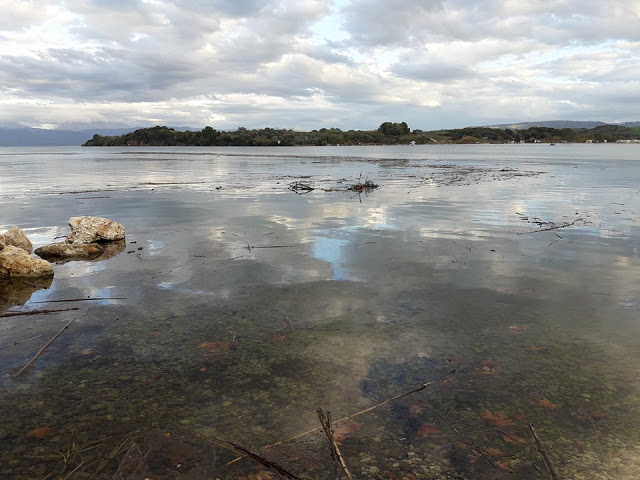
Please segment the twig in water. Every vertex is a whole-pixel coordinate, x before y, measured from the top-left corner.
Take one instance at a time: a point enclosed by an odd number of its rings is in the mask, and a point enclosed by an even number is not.
[[[39,338],[43,336],[43,333],[39,335],[35,336],[24,339],[19,340],[12,342],[12,343],[0,346],[0,350],[2,350],[19,344],[25,342]]]
[[[354,480],[341,454],[338,446],[335,440],[331,424],[321,407],[318,407],[316,411],[322,427],[327,437],[333,458],[340,466],[344,472],[348,480]]]
[[[284,318],[291,330],[292,332],[294,329],[291,321],[287,315],[284,315]]]
[[[60,330],[36,353],[29,362],[22,367],[17,373],[13,375],[14,378],[18,377],[21,373],[34,363],[50,344],[54,341],[61,335],[63,331],[69,327],[71,323],[75,321],[76,318],[72,319]]]
[[[55,300],[41,301],[32,302],[36,304],[49,303],[75,302],[86,301],[91,301],[114,300],[121,300],[128,299],[125,297],[94,297],[90,298],[66,299]]]
[[[315,188],[310,186],[310,185],[305,183],[299,182],[295,181],[297,182],[293,182],[288,185],[288,189],[295,192],[295,193],[300,194],[308,193],[311,191],[315,190]]]
[[[558,480],[558,476],[552,463],[548,455],[541,442],[534,429],[533,424],[529,424],[529,428],[531,432],[537,447],[537,449],[541,456],[548,471],[549,471],[552,480]]]
[[[227,443],[259,463],[276,472],[286,478],[290,478],[296,480],[301,480],[303,478],[290,472],[283,467],[276,463],[267,459],[259,454],[244,447],[240,445],[227,440],[223,440]]]
[[[79,307],[75,307],[73,308],[60,309],[40,310],[36,310],[21,312],[8,312],[0,315],[0,318],[8,317],[33,315],[44,314],[54,313],[68,311],[79,310]]]
[[[362,176],[361,172],[357,182],[351,186],[347,189],[356,192],[366,192],[378,188],[379,186],[369,179],[365,179],[364,183],[361,182]]]
[[[577,218],[579,219],[576,219],[572,222],[567,222],[560,224],[555,224],[552,222],[545,222],[542,224],[552,224],[549,227],[531,231],[529,232],[523,232],[517,234],[520,235],[526,233],[533,233],[549,231],[557,229],[565,228],[571,226],[573,226],[576,222],[581,221],[585,221],[581,218]],[[532,222],[535,223],[537,222]]]

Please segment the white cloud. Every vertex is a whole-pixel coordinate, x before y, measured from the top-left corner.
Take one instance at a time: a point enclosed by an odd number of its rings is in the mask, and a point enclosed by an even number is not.
[[[0,0],[3,13],[0,23],[0,121],[49,124],[108,122],[140,126],[151,122],[200,127],[210,123],[217,128],[276,126],[296,128],[375,128],[382,121],[406,121],[414,128],[458,127],[473,124],[555,118],[604,120],[638,120],[637,80],[640,76],[640,4],[634,0],[605,3],[592,1],[442,0],[406,0],[400,4],[373,0],[242,1],[208,0],[120,0],[16,1]]]

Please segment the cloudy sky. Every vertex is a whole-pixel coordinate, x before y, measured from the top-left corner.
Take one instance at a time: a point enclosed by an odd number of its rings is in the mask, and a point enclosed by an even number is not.
[[[552,119],[597,120],[611,122],[640,120],[640,0],[405,0],[398,2],[379,0],[0,0],[0,126],[19,125],[67,128],[164,125],[226,129],[264,127],[308,129],[326,127],[374,129],[384,121],[406,121],[411,128],[430,129]]]

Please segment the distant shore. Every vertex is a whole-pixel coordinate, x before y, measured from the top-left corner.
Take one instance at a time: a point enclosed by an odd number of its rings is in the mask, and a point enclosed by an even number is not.
[[[617,125],[606,125],[588,129],[532,127],[525,130],[478,127],[434,131],[410,130],[406,124],[385,122],[376,130],[343,130],[336,128],[314,130],[307,132],[284,129],[267,128],[250,130],[242,127],[234,131],[220,131],[207,126],[200,131],[180,131],[164,126],[139,129],[119,136],[104,136],[96,134],[82,146],[294,146],[357,145],[446,144],[456,144],[557,143],[640,143],[640,127],[628,127]]]

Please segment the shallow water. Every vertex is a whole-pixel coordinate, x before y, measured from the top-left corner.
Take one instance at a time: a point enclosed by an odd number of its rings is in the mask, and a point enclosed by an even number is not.
[[[126,225],[127,249],[106,261],[57,264],[52,285],[0,284],[0,309],[80,308],[55,314],[0,318],[0,409],[0,477],[9,478],[111,478],[134,441],[147,460],[126,456],[142,468],[127,478],[268,478],[249,458],[227,465],[237,455],[220,447],[218,437],[258,449],[317,427],[316,406],[330,410],[335,421],[432,381],[426,389],[384,405],[336,427],[347,464],[356,478],[549,478],[527,427],[532,422],[562,478],[637,478],[640,471],[639,316],[640,151],[635,145],[475,145],[469,146],[275,148],[103,148],[0,149],[0,232],[17,223],[38,247],[66,233],[69,216],[98,214]],[[326,478],[334,472],[325,438],[315,432],[262,452],[308,478]],[[11,376],[71,318],[76,321],[18,379]],[[344,190],[358,180],[371,179],[381,188],[360,195]],[[301,196],[286,188],[294,180],[317,188]],[[88,301],[38,303],[74,299]]]

